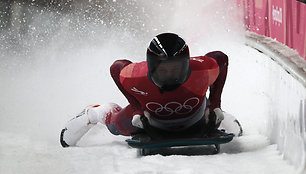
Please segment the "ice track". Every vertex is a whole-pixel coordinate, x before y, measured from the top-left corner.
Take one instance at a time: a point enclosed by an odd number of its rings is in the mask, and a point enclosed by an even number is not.
[[[31,174],[104,173],[139,173],[188,174],[207,173],[226,174],[230,173],[241,174],[296,174],[297,170],[288,161],[283,159],[276,145],[271,143],[265,134],[267,114],[263,108],[269,107],[269,100],[260,90],[262,85],[276,79],[257,78],[265,75],[266,56],[244,44],[241,22],[235,22],[231,17],[237,17],[233,6],[227,8],[220,2],[208,1],[204,3],[183,1],[174,8],[173,2],[155,1],[162,11],[170,5],[169,11],[171,15],[167,16],[171,22],[165,23],[161,22],[165,14],[159,14],[150,21],[138,18],[137,15],[145,18],[156,13],[149,7],[154,6],[154,2],[140,3],[136,4],[139,9],[139,14],[130,14],[128,5],[123,9],[124,5],[114,6],[116,10],[125,9],[126,17],[123,23],[116,21],[117,16],[112,16],[115,21],[97,21],[93,20],[77,21],[73,14],[67,14],[60,16],[54,12],[46,11],[30,16],[33,20],[29,24],[29,32],[19,41],[23,44],[19,47],[8,41],[11,33],[4,31],[0,32],[4,42],[1,42],[0,77],[0,106],[1,110],[0,119],[0,173],[7,174],[24,173]],[[238,118],[244,129],[244,135],[234,139],[231,143],[221,146],[221,154],[204,156],[206,155],[186,156],[182,155],[164,156],[158,155],[142,157],[137,156],[136,149],[129,148],[124,141],[125,137],[111,135],[103,125],[97,125],[79,142],[77,147],[63,149],[59,143],[59,134],[66,121],[82,110],[86,105],[114,102],[125,107],[127,102],[114,84],[109,74],[109,67],[114,60],[121,58],[126,58],[136,61],[145,60],[145,49],[150,40],[155,34],[167,31],[176,32],[186,39],[189,44],[192,56],[203,55],[210,51],[221,50],[229,56],[229,69],[228,76],[222,99],[222,109]],[[131,27],[125,23],[129,19],[134,19],[135,27]],[[180,11],[187,3],[191,10]],[[116,5],[116,0],[111,3]],[[182,25],[182,20],[187,25]],[[43,37],[44,32],[48,33]]]

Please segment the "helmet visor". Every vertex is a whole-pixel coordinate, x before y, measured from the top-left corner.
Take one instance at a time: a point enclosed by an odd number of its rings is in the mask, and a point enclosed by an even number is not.
[[[184,83],[188,76],[189,72],[189,59],[175,59],[171,60],[162,60],[159,62],[151,73],[151,78],[154,83],[159,87],[162,89],[167,90],[172,90]]]

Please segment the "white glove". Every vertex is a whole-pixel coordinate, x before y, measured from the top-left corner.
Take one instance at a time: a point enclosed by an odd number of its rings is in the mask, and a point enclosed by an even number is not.
[[[143,129],[144,127],[142,122],[141,119],[142,116],[138,114],[137,114],[133,116],[132,121],[132,125],[139,128]],[[149,121],[150,119],[150,113],[149,113],[146,111],[144,111],[144,115]]]
[[[139,128],[143,129],[144,127],[142,122],[140,118],[143,117],[141,115],[137,114],[133,116],[132,121],[132,125]]]
[[[212,111],[215,113],[216,117],[215,123],[216,125],[220,124],[223,119],[224,119],[224,115],[222,110],[220,108],[216,108]],[[210,111],[208,107],[205,112],[205,118],[207,124],[209,120]]]
[[[220,108],[216,108],[212,111],[214,111],[216,115],[216,125],[220,124],[223,119],[224,121],[224,116],[223,112]]]

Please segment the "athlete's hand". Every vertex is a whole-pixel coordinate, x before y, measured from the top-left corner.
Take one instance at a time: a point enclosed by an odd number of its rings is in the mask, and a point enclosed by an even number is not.
[[[144,116],[137,114],[133,116],[132,121],[132,125],[139,128],[143,129],[144,128],[143,124],[141,120],[141,116],[142,117]]]
[[[135,114],[132,119],[132,125],[139,128],[144,129],[144,128],[145,127],[143,122],[145,119],[146,123],[147,123],[150,118],[150,113],[149,113],[146,111],[144,111],[144,115]]]
[[[210,122],[214,122],[214,124],[218,127],[223,119],[224,119],[224,115],[222,110],[219,108],[215,108],[212,112],[208,107],[205,112],[205,115],[206,123]]]

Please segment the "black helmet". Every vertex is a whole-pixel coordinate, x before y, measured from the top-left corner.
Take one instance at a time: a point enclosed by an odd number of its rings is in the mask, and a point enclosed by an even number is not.
[[[185,82],[190,74],[189,62],[190,58],[188,46],[182,38],[175,34],[171,33],[163,33],[154,37],[149,46],[147,50],[148,77],[151,81],[161,89],[170,91],[175,89]]]

